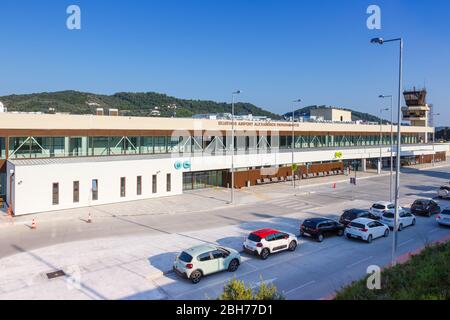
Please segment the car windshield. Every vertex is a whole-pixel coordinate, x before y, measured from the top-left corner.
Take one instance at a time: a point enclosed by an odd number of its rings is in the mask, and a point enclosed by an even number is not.
[[[386,208],[385,205],[379,204],[374,204],[372,207],[372,208],[380,210],[384,210]]]
[[[261,237],[260,237],[257,235],[252,233],[248,236],[248,240],[255,242],[259,242],[261,241]]]
[[[441,214],[446,215],[450,215],[450,209],[446,209],[442,211]]]
[[[317,224],[316,222],[309,220],[305,220],[303,223],[304,226],[310,228],[315,228]]]
[[[443,186],[439,188],[441,189],[439,190],[445,190],[450,191],[450,187],[448,186]]]
[[[178,259],[184,262],[188,263],[192,261],[193,257],[187,253],[183,251],[179,256]]]
[[[394,213],[390,212],[387,212],[383,214],[383,217],[390,218],[394,218]]]
[[[422,206],[427,205],[427,201],[425,200],[416,200],[414,203],[414,205]]]
[[[366,228],[364,227],[366,226],[360,223],[357,223],[353,222],[349,224],[351,225],[350,226],[357,228],[361,228],[360,229]]]

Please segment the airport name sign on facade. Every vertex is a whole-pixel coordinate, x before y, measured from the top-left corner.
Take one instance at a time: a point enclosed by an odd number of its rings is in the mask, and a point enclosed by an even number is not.
[[[256,122],[248,121],[235,121],[235,125],[237,126],[258,127],[288,127],[292,128],[293,124],[288,122],[282,122],[262,121],[254,121]],[[228,121],[218,121],[218,125],[221,126],[229,126],[233,125],[231,120],[226,120]],[[300,127],[300,125],[297,121],[297,123],[294,123],[294,127]]]

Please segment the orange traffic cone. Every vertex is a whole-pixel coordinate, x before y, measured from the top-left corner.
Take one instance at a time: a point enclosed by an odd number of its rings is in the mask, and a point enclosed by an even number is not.
[[[37,224],[35,218],[33,218],[32,221],[31,229],[37,229]]]
[[[92,223],[92,220],[91,213],[89,213],[87,223]]]

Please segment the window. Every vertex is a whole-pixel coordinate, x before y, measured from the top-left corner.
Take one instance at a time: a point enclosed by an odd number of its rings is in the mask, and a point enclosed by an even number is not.
[[[216,250],[212,252],[213,258],[213,259],[217,259],[224,258],[224,252],[223,252],[220,250]]]
[[[92,199],[93,201],[98,200],[98,181],[97,179],[93,179],[92,182]]]
[[[211,260],[210,252],[205,252],[207,253],[204,253],[198,256],[197,259],[201,262],[203,262]]]
[[[79,201],[79,181],[74,181],[73,184],[73,201],[74,203],[78,203]]]
[[[53,183],[52,192],[52,201],[53,205],[58,205],[59,203],[59,183]]]
[[[155,193],[153,194],[157,193],[157,175],[153,175],[152,178],[152,193]]]
[[[137,179],[137,195],[141,195],[142,193],[142,176],[138,176]]]
[[[171,174],[167,174],[167,187],[166,185],[167,190],[165,191],[170,192],[171,192]]]
[[[126,193],[126,179],[125,177],[121,177],[120,180],[120,195],[121,197],[125,197]]]

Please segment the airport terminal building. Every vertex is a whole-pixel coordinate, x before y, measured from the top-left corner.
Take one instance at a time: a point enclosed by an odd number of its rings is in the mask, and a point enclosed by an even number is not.
[[[234,120],[234,156],[232,156],[232,121],[228,119],[200,119],[51,114],[2,113],[0,117],[1,197],[14,214],[18,215],[176,195],[188,190],[217,186],[231,187],[231,169],[233,163],[235,170],[235,187],[242,188],[270,181],[284,181],[292,179],[292,162],[299,164],[295,174],[297,179],[334,174],[342,174],[348,165],[363,171],[370,166],[376,168],[381,154],[383,167],[390,166],[391,144],[391,125],[384,125],[354,122],[309,122]],[[425,162],[445,160],[448,144],[435,144],[430,141],[434,128],[426,126],[402,126],[402,161]],[[396,125],[393,129],[395,139]]]

